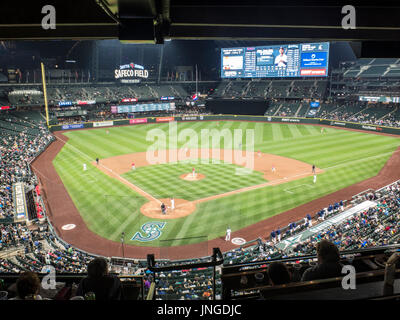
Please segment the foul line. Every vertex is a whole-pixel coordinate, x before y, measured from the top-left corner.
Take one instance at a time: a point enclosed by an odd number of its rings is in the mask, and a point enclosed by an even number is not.
[[[253,190],[272,185],[279,184],[278,182],[288,180],[290,181],[289,178],[294,178],[306,175],[312,175],[309,173],[302,173],[291,176],[287,177],[288,179],[282,178],[258,185],[251,186],[231,191],[225,193],[207,197],[206,198],[198,199],[193,201],[195,204],[216,199],[243,192]],[[400,150],[395,150],[397,151],[371,156],[366,158],[362,158],[341,163],[335,165],[322,170],[327,171],[339,167],[344,166],[361,161],[364,161],[370,159],[382,157],[388,155],[392,155]]]
[[[305,186],[309,188],[313,188],[314,186],[307,184],[302,184],[295,186],[294,186],[283,190],[286,192],[293,194],[295,192],[289,191],[290,190],[301,187],[301,186]]]

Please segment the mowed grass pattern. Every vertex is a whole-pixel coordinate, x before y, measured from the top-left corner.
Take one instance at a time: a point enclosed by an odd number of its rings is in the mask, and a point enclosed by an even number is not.
[[[174,197],[192,201],[198,199],[224,193],[242,188],[267,182],[263,177],[262,172],[253,171],[252,173],[244,175],[236,175],[236,169],[242,168],[239,166],[225,163],[213,164],[208,164],[172,163],[152,166],[142,167],[122,175],[126,179],[158,199]],[[190,174],[194,166],[197,173],[205,175],[205,178],[197,181],[189,181],[181,179],[180,176],[186,174]]]
[[[159,240],[172,240],[163,242],[169,245],[179,245],[196,242],[185,238],[196,237],[210,240],[224,236],[228,224],[235,231],[295,207],[376,175],[400,144],[399,138],[328,128],[322,135],[319,127],[304,125],[245,122],[221,121],[217,122],[186,122],[178,123],[178,132],[187,129],[193,129],[199,136],[202,129],[255,130],[255,151],[276,154],[313,164],[326,171],[318,176],[317,184],[312,184],[312,176],[276,186],[269,186],[198,204],[195,212],[187,217],[168,221]],[[148,201],[131,189],[115,179],[109,177],[90,164],[96,157],[105,158],[129,153],[146,151],[151,142],[145,139],[150,129],[160,129],[168,133],[168,123],[108,128],[109,135],[104,128],[87,130],[73,131],[65,133],[69,140],[54,161],[54,165],[73,200],[90,230],[106,238],[117,241],[123,231],[127,234],[127,243],[136,245],[157,246],[161,243],[157,241],[143,243],[129,240],[141,227],[146,222],[155,221],[142,215],[139,210],[141,205]],[[217,193],[258,183],[258,179],[263,178],[256,173],[247,180],[242,178],[237,179],[230,174],[234,169],[234,165],[206,165],[200,169],[214,176],[209,186],[199,184],[207,179],[191,182],[190,186],[167,179],[176,179],[185,165],[191,170],[190,164],[167,164],[140,168],[125,175],[127,179],[143,188],[155,192],[157,197],[182,196],[190,200]],[[223,139],[221,142],[209,147],[224,148]],[[83,163],[88,163],[88,170],[85,174],[82,169]],[[182,146],[188,141],[180,141],[178,147]]]

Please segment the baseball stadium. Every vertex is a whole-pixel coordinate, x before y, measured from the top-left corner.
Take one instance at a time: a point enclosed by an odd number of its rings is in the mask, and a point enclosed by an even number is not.
[[[399,300],[400,284],[400,57],[377,54],[372,41],[384,38],[389,49],[398,45],[389,29],[366,25],[357,32],[345,28],[329,33],[330,18],[311,29],[294,16],[296,9],[307,15],[334,10],[335,6],[295,9],[284,2],[273,10],[287,10],[287,23],[281,23],[275,36],[269,33],[266,20],[243,4],[244,26],[235,22],[234,6],[224,3],[218,11],[208,1],[186,5],[178,1],[123,1],[105,0],[82,3],[82,11],[92,12],[91,17],[73,17],[73,5],[54,1],[54,7],[62,6],[61,25],[51,33],[39,32],[29,24],[29,17],[11,30],[0,22],[0,300],[50,299],[55,300],[319,300]],[[358,289],[344,290],[344,269],[352,271]],[[273,22],[272,8],[267,5],[258,8]],[[30,293],[21,285],[24,281],[38,284]],[[51,287],[42,284],[53,273],[57,280]],[[131,18],[131,10],[139,10],[145,18]],[[367,8],[359,7],[361,15],[369,17]],[[376,27],[376,35],[363,31]],[[383,5],[376,10],[390,10]],[[321,28],[322,36],[313,29]]]

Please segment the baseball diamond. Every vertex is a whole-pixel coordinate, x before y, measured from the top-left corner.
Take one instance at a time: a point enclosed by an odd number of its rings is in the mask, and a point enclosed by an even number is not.
[[[394,302],[400,299],[400,57],[399,26],[400,6],[393,1],[342,3],[335,1],[260,1],[102,0],[72,1],[3,1],[0,31],[0,305],[11,305],[4,300],[97,300],[95,311],[103,306],[114,315],[119,308],[108,307],[107,301],[124,301],[130,313],[135,300],[145,301],[146,316],[159,320],[159,316],[252,319],[260,314],[252,301],[260,301],[260,311],[265,313],[270,300],[279,314],[311,315],[307,308],[277,308],[276,301],[371,300]],[[200,300],[204,302],[177,307],[170,306],[170,300]],[[29,303],[28,313],[34,314],[32,307],[41,303]],[[357,318],[363,308],[352,308]],[[62,313],[76,309],[59,307]]]
[[[155,129],[168,132],[169,123],[146,124],[72,131],[56,132],[57,140],[32,165],[41,182],[49,205],[52,210],[50,218],[59,231],[61,237],[74,246],[93,253],[107,255],[119,254],[119,235],[124,231],[127,235],[125,256],[143,259],[150,250],[159,255],[160,240],[167,240],[170,257],[185,258],[199,256],[195,249],[200,247],[199,239],[209,239],[208,253],[215,244],[225,250],[233,248],[234,244],[224,241],[227,224],[232,230],[232,236],[253,239],[279,225],[283,226],[297,216],[301,218],[305,213],[304,208],[321,208],[321,200],[343,191],[351,197],[362,182],[384,172],[383,167],[389,165],[388,160],[398,156],[400,139],[393,137],[332,128],[328,127],[322,135],[319,126],[308,125],[227,121],[218,121],[218,130],[226,129],[232,132],[236,129],[254,130],[254,170],[247,174],[236,174],[241,166],[223,159],[214,164],[210,151],[208,159],[195,156],[176,161],[154,164],[148,164],[145,155],[150,142],[145,139],[149,131]],[[153,221],[166,222],[155,241],[137,241],[134,236],[143,225]],[[200,135],[201,130],[215,128],[215,121],[177,122],[177,131],[191,129]],[[188,152],[202,149],[202,145],[191,145],[185,140],[177,144],[178,149],[186,147]],[[204,177],[197,181],[184,180],[180,177],[191,173],[193,168]],[[318,181],[313,184],[312,164],[317,166]],[[211,149],[224,150],[224,139],[215,145],[210,145]],[[162,201],[168,210],[164,217],[158,208]],[[169,210],[171,196],[177,199],[176,208]],[[75,224],[76,228],[69,230],[59,229],[65,224]],[[82,163],[87,163],[87,171],[82,172]],[[245,150],[246,143],[245,139],[240,149]],[[137,169],[130,170],[132,161]],[[277,169],[271,172],[271,164]],[[184,202],[185,210],[179,208]],[[95,158],[100,158],[97,166]],[[238,152],[238,146],[232,152]]]

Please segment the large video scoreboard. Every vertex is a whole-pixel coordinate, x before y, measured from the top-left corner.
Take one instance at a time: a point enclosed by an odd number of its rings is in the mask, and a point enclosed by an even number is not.
[[[329,42],[321,43],[293,44],[253,47],[225,48],[221,48],[221,78],[250,78],[273,77],[323,77],[328,75],[329,49]]]

